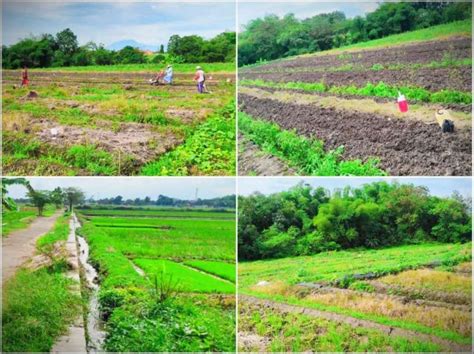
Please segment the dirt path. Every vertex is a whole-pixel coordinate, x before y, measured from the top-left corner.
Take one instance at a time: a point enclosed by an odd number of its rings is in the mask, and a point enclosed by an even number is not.
[[[243,151],[239,155],[239,175],[245,175],[272,176],[277,176],[281,175],[285,176],[290,175],[297,175],[296,171],[287,166],[284,162],[277,157],[262,151],[257,145],[243,137],[242,135],[239,135],[239,144]]]
[[[60,209],[53,215],[49,217],[38,217],[25,229],[13,231],[8,237],[3,239],[2,246],[2,284],[13,275],[19,266],[20,266],[34,254],[36,248],[35,246],[36,240],[50,230],[53,226],[57,218],[63,213]]]
[[[348,324],[354,327],[363,327],[378,330],[390,336],[397,337],[403,337],[408,339],[425,341],[434,343],[442,346],[445,351],[454,352],[471,352],[472,346],[467,344],[464,345],[446,340],[433,335],[425,334],[419,332],[392,327],[367,320],[358,319],[353,317],[313,309],[304,307],[291,305],[264,299],[260,299],[255,297],[239,294],[239,300],[251,304],[261,306],[283,312],[292,313],[298,313],[312,317],[316,317]]]

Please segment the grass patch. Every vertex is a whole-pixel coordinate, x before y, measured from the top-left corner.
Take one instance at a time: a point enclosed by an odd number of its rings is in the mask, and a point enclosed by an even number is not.
[[[166,260],[154,259],[134,259],[135,263],[146,272],[149,278],[153,280],[156,275],[159,278],[162,273],[164,277],[169,277],[172,282],[176,282],[177,286],[180,291],[191,292],[214,293],[235,293],[235,286],[217,279],[208,275],[204,274],[178,263]]]
[[[378,168],[378,160],[374,159],[369,159],[366,163],[362,163],[360,160],[342,161],[341,158],[343,151],[342,147],[332,151],[324,151],[324,142],[314,139],[310,139],[300,136],[294,131],[281,130],[276,124],[257,120],[243,112],[239,112],[239,128],[247,138],[251,140],[265,151],[280,158],[285,161],[293,168],[303,175],[330,176],[347,175],[366,176],[376,176],[387,175],[384,171]]]
[[[233,282],[236,283],[236,266],[235,264],[213,261],[194,260],[196,261],[186,261],[183,263],[192,267],[197,268],[208,273],[210,273]]]
[[[409,100],[434,103],[448,103],[472,104],[472,93],[453,90],[444,90],[432,92],[420,87],[399,87],[391,86],[381,82],[376,85],[368,83],[363,87],[358,87],[353,85],[347,86],[328,86],[323,82],[314,83],[298,82],[294,82],[278,83],[269,81],[259,80],[241,80],[240,83],[243,86],[249,86],[266,87],[306,91],[311,92],[327,92],[339,95],[354,95],[368,97],[380,97],[393,99],[397,97],[399,90]]]
[[[57,272],[43,268],[34,272],[21,270],[11,279],[5,285],[3,289],[2,330],[2,351],[7,352],[49,352],[56,339],[66,330],[69,324],[76,318],[80,311],[82,301],[80,296],[72,294],[69,289],[73,282]]]
[[[209,297],[203,296],[182,297],[169,300],[163,303],[157,303],[145,294],[134,297],[133,301],[117,309],[110,318],[107,325],[108,333],[105,349],[112,352],[127,352],[132,350],[138,352],[235,352],[235,310],[232,301],[226,306],[213,304]]]
[[[70,216],[68,212],[65,215],[58,218],[55,223],[52,230],[51,230],[37,240],[37,247],[41,252],[45,252],[49,249],[51,249],[54,244],[59,241],[67,241],[70,230],[69,225]]]
[[[4,209],[2,213],[2,237],[6,237],[13,231],[27,228],[30,223],[38,217],[37,212],[37,208],[29,206],[23,205],[19,205],[19,210],[8,210]],[[51,205],[47,205],[42,213],[45,217],[53,215],[55,211],[55,207]]]

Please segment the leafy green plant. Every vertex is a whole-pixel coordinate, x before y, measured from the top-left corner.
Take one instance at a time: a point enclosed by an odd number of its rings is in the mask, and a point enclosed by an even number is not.
[[[233,100],[220,112],[212,117],[192,131],[191,135],[187,138],[184,144],[169,152],[160,157],[158,161],[147,164],[141,169],[141,174],[146,175],[185,175],[194,174],[231,175],[235,174],[235,105]]]
[[[293,167],[299,170],[300,173],[307,175],[331,176],[338,175],[385,175],[385,172],[377,167],[378,161],[374,159],[368,160],[365,164],[358,160],[348,161],[342,161],[341,158],[343,151],[342,147],[332,151],[325,151],[323,142],[319,140],[310,139],[300,136],[293,131],[282,130],[275,124],[257,120],[245,113],[239,112],[239,128],[245,135],[248,138],[268,152],[285,160]]]
[[[326,92],[343,95],[346,94],[364,96],[371,96],[389,98],[395,99],[400,91],[409,100],[413,100],[425,102],[440,103],[451,103],[472,104],[472,93],[453,90],[443,90],[436,92],[431,92],[423,88],[410,86],[398,87],[388,85],[381,81],[376,85],[369,83],[362,87],[357,87],[353,85],[345,86],[326,86],[323,82],[317,83],[295,82],[278,83],[274,82],[259,80],[241,80],[240,84],[244,86],[250,86],[271,87],[287,89],[293,89],[316,92]]]

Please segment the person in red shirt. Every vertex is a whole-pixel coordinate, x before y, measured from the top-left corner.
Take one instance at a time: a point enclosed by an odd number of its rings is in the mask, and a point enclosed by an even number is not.
[[[30,85],[29,84],[28,73],[27,67],[25,65],[22,74],[22,78],[21,87]]]

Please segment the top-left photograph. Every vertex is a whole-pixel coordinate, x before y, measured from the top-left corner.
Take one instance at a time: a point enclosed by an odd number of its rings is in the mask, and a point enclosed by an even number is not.
[[[26,176],[129,176],[133,175],[168,176],[200,175],[231,176],[236,174],[235,83],[236,56],[235,3],[128,3],[22,2],[2,1],[2,101],[3,175]]]

